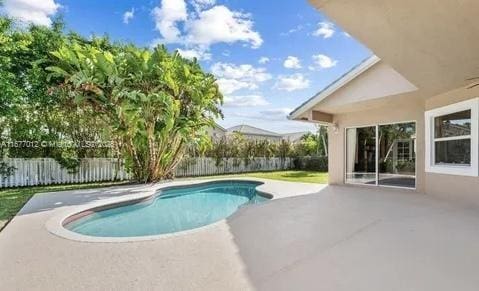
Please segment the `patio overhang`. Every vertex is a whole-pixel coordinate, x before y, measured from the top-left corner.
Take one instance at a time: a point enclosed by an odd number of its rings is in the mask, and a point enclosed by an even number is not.
[[[315,110],[311,110],[306,114],[296,119],[297,120],[306,122],[310,122],[318,124],[327,125],[332,125],[333,123],[333,115],[331,114]]]
[[[473,78],[479,77],[479,19],[478,15],[479,7],[479,0],[449,1],[425,0],[418,1],[412,0],[391,1],[375,0],[309,0],[312,4],[329,17],[351,35],[367,46],[378,56],[410,81],[423,92],[425,98],[466,85]]]
[[[373,55],[353,68],[317,94],[302,104],[291,113],[289,118],[295,120],[324,123],[329,124],[333,123],[333,115],[339,113],[361,110],[366,103],[368,107],[384,103],[383,99],[393,96],[404,95],[416,91],[417,87],[415,86],[387,64],[380,60],[377,56]]]

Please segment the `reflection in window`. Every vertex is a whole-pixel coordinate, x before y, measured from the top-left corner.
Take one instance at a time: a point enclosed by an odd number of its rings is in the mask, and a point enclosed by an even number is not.
[[[415,188],[415,161],[416,127],[414,122],[408,123],[388,124],[379,126],[379,142],[378,140],[379,154],[378,185],[382,185]]]
[[[461,139],[457,140],[435,141],[435,164],[446,164],[471,165],[471,139]]]
[[[406,161],[410,159],[411,159],[411,152],[410,148],[412,143],[411,141],[397,141],[397,160],[400,161]]]
[[[445,115],[439,116],[434,118],[434,161],[436,165],[443,164],[470,165],[471,161],[471,110],[466,110]]]
[[[351,128],[347,129],[346,134],[346,144],[347,149],[346,158],[346,183],[376,184],[376,127],[375,127]]]
[[[434,120],[435,134],[435,138],[441,138],[452,137],[465,136],[470,135],[471,131],[471,110],[467,110],[463,111],[436,117]]]

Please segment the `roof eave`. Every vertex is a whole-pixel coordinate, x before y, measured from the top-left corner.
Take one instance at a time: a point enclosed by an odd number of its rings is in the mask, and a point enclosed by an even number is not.
[[[323,100],[347,84],[361,74],[379,62],[380,58],[375,55],[368,58],[336,80],[329,85],[311,98],[299,106],[288,115],[288,119],[293,120],[300,120],[299,116],[310,110]]]

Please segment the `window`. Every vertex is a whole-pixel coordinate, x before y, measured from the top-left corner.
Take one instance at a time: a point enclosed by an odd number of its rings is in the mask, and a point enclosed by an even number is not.
[[[478,122],[479,98],[458,103],[426,112],[426,171],[429,172],[449,174],[466,175],[477,176],[479,163],[478,158],[478,142],[479,126]]]
[[[377,184],[376,141],[376,126],[352,128],[346,129],[346,176],[345,178],[347,183],[376,185]]]
[[[379,130],[378,135],[378,185],[400,187],[415,188],[416,180],[416,171],[415,154],[413,145],[416,137],[416,126],[415,122],[400,122],[402,123],[384,124],[378,126]]]
[[[415,122],[400,122],[402,123],[385,124],[363,127],[347,128],[345,134],[346,148],[345,183],[414,188],[416,180],[415,153],[416,126]]]
[[[410,146],[411,142],[407,141],[397,141],[397,160],[402,162],[410,159]]]

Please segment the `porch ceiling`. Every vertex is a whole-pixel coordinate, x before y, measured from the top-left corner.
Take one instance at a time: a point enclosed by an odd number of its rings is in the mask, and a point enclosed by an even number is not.
[[[394,0],[390,1],[378,0],[309,0],[312,4],[323,12],[346,31],[366,45],[377,55],[420,89],[426,97],[464,85],[469,82],[465,79],[479,77],[479,0],[452,0],[448,1],[430,0]]]

